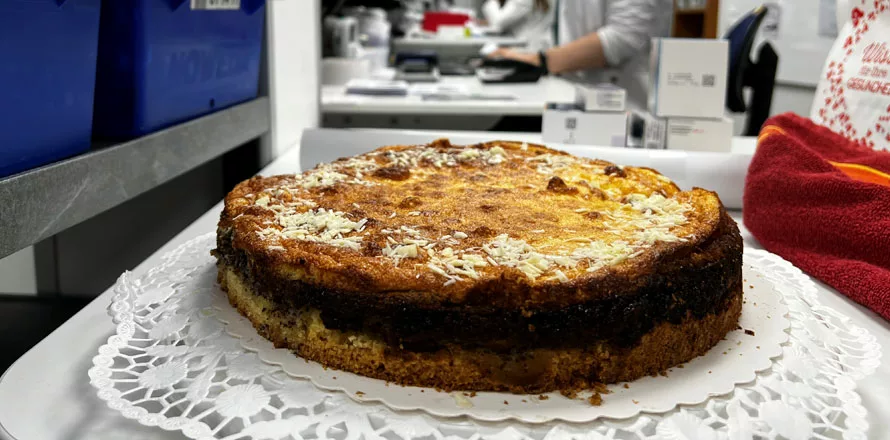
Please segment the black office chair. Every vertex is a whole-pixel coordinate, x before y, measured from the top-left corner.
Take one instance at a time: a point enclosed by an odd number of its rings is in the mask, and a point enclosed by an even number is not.
[[[742,134],[746,136],[757,136],[765,120],[769,117],[778,63],[778,55],[767,41],[759,47],[756,64],[751,60],[750,55],[756,34],[767,12],[767,7],[760,6],[747,14],[735,23],[723,38],[729,41],[729,75],[727,85],[726,107],[733,112],[747,112],[746,123]],[[752,88],[750,104],[746,105],[744,98],[744,87]]]

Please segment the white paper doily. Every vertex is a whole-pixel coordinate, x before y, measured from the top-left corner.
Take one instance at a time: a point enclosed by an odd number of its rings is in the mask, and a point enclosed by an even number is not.
[[[240,339],[242,347],[257,354],[261,360],[279,367],[291,376],[309,380],[322,389],[344,392],[358,402],[379,402],[394,410],[407,411],[418,410],[440,417],[467,416],[480,421],[500,421],[512,419],[528,423],[540,423],[560,420],[575,423],[589,422],[602,417],[621,419],[637,415],[642,412],[663,413],[681,404],[700,404],[712,396],[731,392],[736,384],[750,382],[758,372],[771,367],[773,358],[783,354],[782,343],[787,342],[789,322],[785,317],[788,310],[773,285],[751,266],[745,264],[743,273],[745,301],[740,322],[741,329],[730,332],[727,337],[704,355],[668,371],[666,376],[644,377],[629,383],[627,389],[621,384],[612,384],[601,405],[593,407],[585,400],[591,393],[582,393],[572,400],[557,392],[547,393],[543,400],[536,395],[519,395],[507,393],[481,392],[472,397],[460,392],[446,393],[427,388],[399,386],[334,369],[327,369],[315,362],[307,362],[286,349],[278,348],[257,333],[252,324],[230,305],[224,292],[220,291],[212,295],[217,318],[227,324],[225,332]],[[215,266],[209,266],[207,270],[216,271]]]
[[[855,390],[855,380],[873,372],[879,364],[880,348],[873,337],[844,316],[818,303],[813,282],[784,260],[767,252],[745,250],[745,264],[752,266],[777,288],[789,308],[790,336],[772,367],[728,394],[712,397],[702,404],[680,407],[663,414],[644,414],[619,421],[607,419],[585,424],[559,422],[528,424],[516,422],[481,422],[466,418],[438,418],[416,411],[393,411],[378,403],[357,403],[343,393],[322,391],[306,380],[290,377],[279,367],[264,362],[241,346],[241,341],[227,334],[213,307],[215,270],[206,270],[215,261],[208,253],[215,238],[211,234],[192,240],[167,256],[162,264],[137,279],[126,273],[119,278],[110,310],[118,329],[93,359],[94,366],[89,370],[90,380],[109,407],[142,424],[181,431],[190,438],[251,439],[469,439],[607,439],[690,438],[717,439],[842,437],[849,439],[864,439],[868,428],[865,411]]]

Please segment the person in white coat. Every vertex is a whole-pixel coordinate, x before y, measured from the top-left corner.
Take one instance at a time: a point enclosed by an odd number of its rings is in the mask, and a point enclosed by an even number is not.
[[[536,51],[549,48],[552,44],[552,28],[554,16],[554,9],[548,0],[487,0],[482,6],[482,14],[488,25],[497,32],[513,36],[526,41],[528,49]]]
[[[581,81],[591,83],[612,82],[626,89],[629,108],[645,109],[648,90],[649,51],[652,37],[665,37],[669,35],[673,9],[673,0],[557,0],[555,32],[557,37],[556,46],[549,49],[536,52],[501,48],[488,56],[509,58],[540,66],[549,73],[573,77]]]

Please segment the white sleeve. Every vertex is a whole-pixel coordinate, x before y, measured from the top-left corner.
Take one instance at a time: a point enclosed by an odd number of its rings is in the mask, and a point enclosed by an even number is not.
[[[534,0],[506,0],[502,8],[497,0],[487,0],[482,9],[483,15],[488,22],[490,26],[499,31],[503,32],[532,12],[534,5]]]
[[[606,62],[610,66],[617,66],[648,48],[652,37],[655,36],[657,21],[657,14],[670,14],[672,11],[659,11],[654,0],[604,0],[606,4],[604,26],[597,30],[601,41]]]

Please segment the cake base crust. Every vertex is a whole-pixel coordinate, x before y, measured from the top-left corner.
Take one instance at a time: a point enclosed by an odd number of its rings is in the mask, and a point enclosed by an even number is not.
[[[572,391],[592,388],[595,383],[611,383],[634,380],[647,375],[653,375],[703,354],[737,327],[742,305],[741,285],[730,297],[727,306],[700,319],[689,315],[676,324],[668,322],[659,324],[641,338],[638,344],[631,347],[619,347],[604,341],[593,341],[584,348],[537,348],[501,353],[479,348],[464,348],[453,343],[433,352],[414,352],[390,345],[371,335],[360,332],[335,330],[325,327],[317,309],[306,308],[299,312],[285,315],[269,300],[254,293],[235,269],[220,262],[218,279],[230,302],[241,314],[249,319],[258,332],[279,348],[287,347],[301,357],[318,362],[325,366],[400,384],[435,388],[444,390],[503,391],[518,393],[538,393],[554,391]]]

